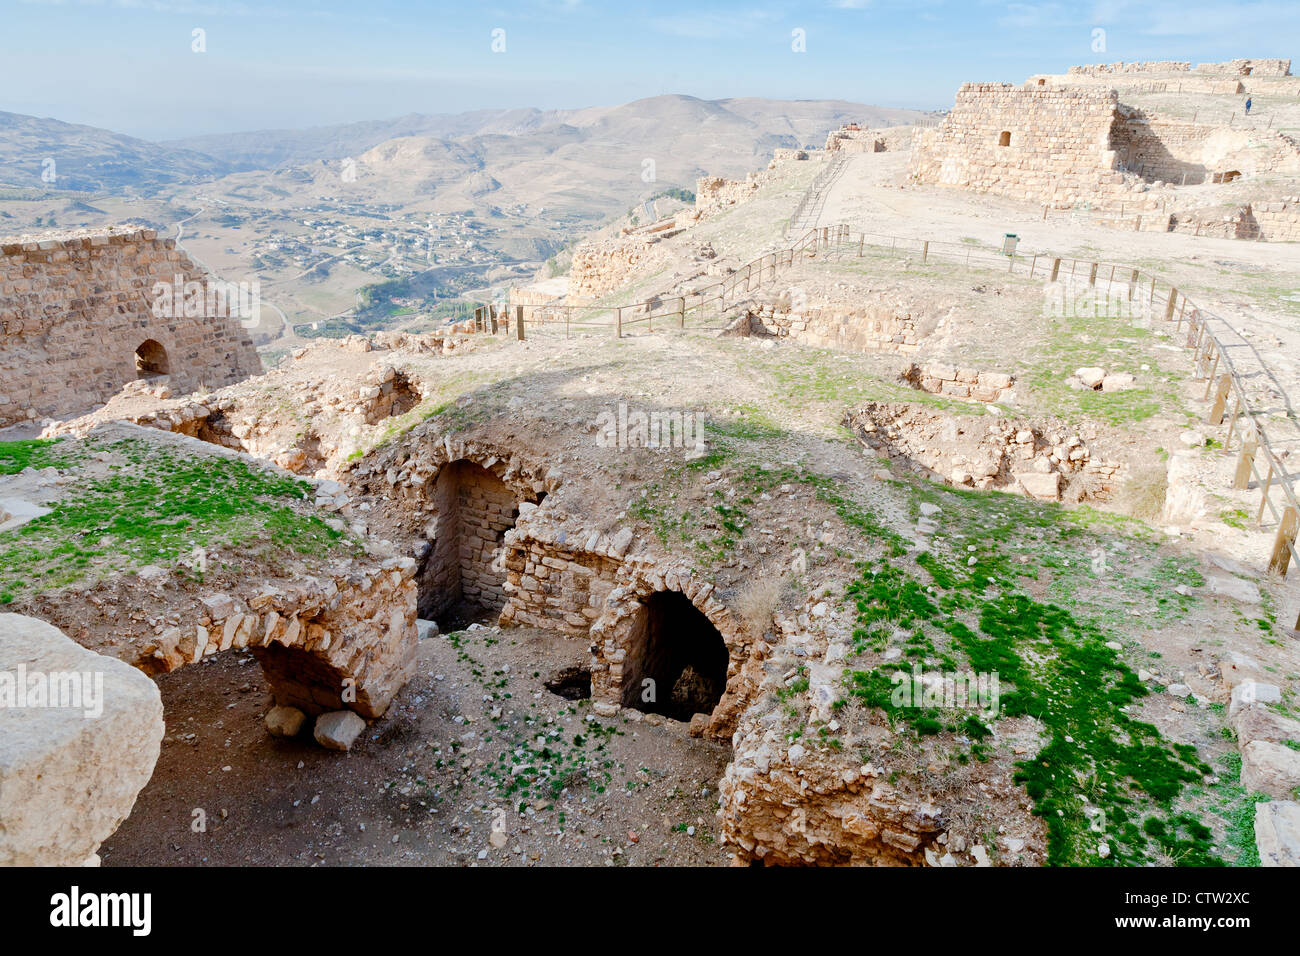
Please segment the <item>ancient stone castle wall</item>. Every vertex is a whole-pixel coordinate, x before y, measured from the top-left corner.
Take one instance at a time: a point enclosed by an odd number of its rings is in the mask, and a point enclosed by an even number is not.
[[[1118,95],[1112,90],[1045,88],[1020,89],[1007,84],[964,84],[959,91],[953,109],[939,129],[918,131],[908,169],[913,182],[953,186],[1019,198],[1029,198],[1063,208],[1111,194],[1118,199],[1128,185],[1122,172],[1116,168],[1116,155],[1110,145],[1111,129],[1118,115]]]
[[[1245,88],[1240,79],[1222,74],[1204,74],[1192,72],[1072,72],[1064,74],[1038,74],[1031,76],[1025,84],[1025,88],[1058,87],[1113,89],[1121,92],[1132,90],[1144,92],[1197,93],[1220,95],[1240,94]]]
[[[169,240],[158,239],[154,230],[138,229],[124,232],[108,230],[29,241],[0,241],[0,425],[78,411],[107,400],[127,383],[140,377],[136,354],[143,345],[151,363],[145,373],[165,373],[176,392],[230,384],[261,372],[261,363],[249,337],[236,320],[220,315],[160,318],[153,313],[155,283],[205,282],[207,275]]]
[[[1300,150],[1293,141],[1273,130],[1238,129],[1166,118],[1144,111],[1121,108],[1122,119],[1114,127],[1112,145],[1120,163],[1146,180],[1195,183],[1212,180],[1215,174],[1235,171],[1247,177],[1269,172],[1300,172]]]
[[[697,180],[696,190],[695,209],[698,214],[703,216],[722,208],[743,203],[752,198],[759,188],[759,173],[751,172],[745,180],[731,180],[721,177],[705,177]]]
[[[657,241],[634,235],[595,242],[583,243],[574,250],[570,273],[569,302],[579,304],[597,299],[623,286],[631,273],[647,268],[660,259],[666,261],[666,256],[655,248]]]
[[[1198,64],[1196,68],[1198,72],[1244,76],[1290,76],[1291,59],[1272,58],[1256,59],[1241,58],[1223,62]]]
[[[1300,241],[1300,197],[1292,196],[1280,201],[1256,203],[1250,208],[1250,215],[1254,220],[1257,236],[1269,241]],[[1255,238],[1249,235],[1245,238]]]
[[[1072,75],[1105,76],[1118,74],[1188,72],[1192,65],[1186,61],[1148,61],[1127,63],[1120,61],[1110,64],[1096,64],[1071,66],[1067,72]]]

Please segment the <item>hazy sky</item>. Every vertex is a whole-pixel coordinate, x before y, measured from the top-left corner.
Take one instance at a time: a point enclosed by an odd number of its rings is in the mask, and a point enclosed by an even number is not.
[[[1232,3],[1215,0],[1105,0],[1095,3],[911,0],[825,0],[801,3],[654,0],[605,4],[586,0],[522,0],[516,3],[274,0],[264,3],[217,0],[0,0],[0,61],[7,79],[0,109],[95,125],[151,139],[274,127],[298,127],[402,115],[525,106],[555,108],[613,104],[669,92],[706,97],[836,98],[882,105],[945,109],[963,80],[1021,82],[1033,72],[1063,72],[1070,64],[1145,59],[1218,60],[1236,57],[1289,57],[1300,50],[1300,1]],[[201,30],[205,51],[195,52],[194,30]],[[805,51],[796,53],[795,31],[802,31]],[[1104,30],[1104,51],[1095,50],[1097,30]]]

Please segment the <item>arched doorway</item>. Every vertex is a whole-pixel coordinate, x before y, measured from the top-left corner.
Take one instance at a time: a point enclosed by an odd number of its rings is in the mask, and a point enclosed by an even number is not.
[[[168,375],[170,371],[169,360],[165,348],[157,340],[149,339],[142,343],[136,350],[134,354],[137,378],[144,379],[154,378]]]
[[[484,467],[463,458],[444,466],[437,476],[432,495],[436,516],[430,545],[417,574],[419,618],[436,621],[444,632],[462,627],[489,614],[499,613],[506,601],[504,586],[507,575],[503,562],[503,538],[519,517],[518,501],[507,485]]]
[[[633,621],[624,664],[623,706],[688,722],[695,713],[711,714],[725,691],[729,658],[728,650],[718,629],[685,595],[677,591],[658,591],[643,599]]]

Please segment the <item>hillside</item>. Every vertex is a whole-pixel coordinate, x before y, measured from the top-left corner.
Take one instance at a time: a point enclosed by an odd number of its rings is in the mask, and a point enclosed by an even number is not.
[[[83,191],[147,188],[217,177],[231,171],[227,162],[183,147],[161,145],[100,128],[0,111],[0,184],[28,187],[47,187]],[[55,178],[51,182],[46,171],[51,169]]]
[[[619,105],[570,110],[509,109],[472,111],[456,114],[410,114],[395,118],[297,130],[276,129],[194,137],[163,142],[166,147],[201,152],[221,160],[235,170],[269,169],[353,156],[393,139],[412,137],[453,140],[554,133],[566,127],[589,132],[590,136],[626,141],[642,139],[646,132],[664,138],[663,120],[678,118],[718,124],[716,145],[724,151],[734,148],[733,135],[743,135],[753,151],[746,165],[733,166],[732,172],[741,172],[775,145],[794,146],[816,143],[827,131],[850,119],[875,126],[908,123],[921,114],[914,111],[871,106],[838,100],[789,101],[751,98],[710,101],[670,94]]]

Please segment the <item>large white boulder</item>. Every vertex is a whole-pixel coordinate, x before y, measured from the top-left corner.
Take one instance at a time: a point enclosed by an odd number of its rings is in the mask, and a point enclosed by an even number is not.
[[[1292,867],[1300,866],[1300,803],[1293,801],[1273,801],[1256,805],[1255,830],[1261,865],[1267,867],[1279,866]]]
[[[1249,792],[1261,792],[1280,800],[1292,799],[1296,790],[1300,787],[1300,753],[1284,745],[1256,739],[1242,748],[1241,786]]]
[[[98,847],[130,813],[137,796],[152,774],[164,732],[162,703],[155,682],[126,663],[87,650],[44,621],[15,614],[0,614],[0,866],[44,865],[80,865],[95,861]]]

